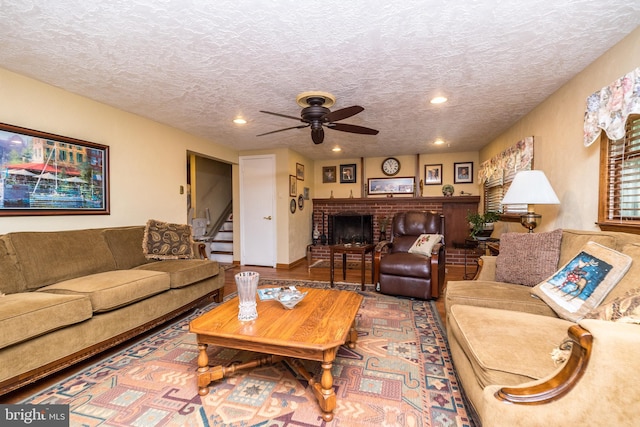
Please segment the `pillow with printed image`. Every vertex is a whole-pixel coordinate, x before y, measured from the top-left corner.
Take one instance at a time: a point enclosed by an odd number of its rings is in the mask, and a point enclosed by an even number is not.
[[[407,252],[429,256],[431,256],[432,251],[435,244],[440,243],[444,236],[440,234],[423,234],[418,237],[414,243]]]
[[[535,286],[532,290],[532,294],[540,298],[552,308],[560,318],[576,322],[584,317],[600,304],[607,295],[627,272],[632,262],[632,257],[591,241],[586,243],[578,254],[549,278]]]

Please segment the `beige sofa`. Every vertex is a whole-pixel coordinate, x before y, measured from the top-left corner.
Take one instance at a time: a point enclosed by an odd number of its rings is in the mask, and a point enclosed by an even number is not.
[[[144,256],[142,243],[145,232],[145,226],[76,230],[53,232],[17,232],[0,235],[0,295],[0,395],[36,380],[124,341],[156,326],[208,300],[221,301],[223,295],[224,275],[217,262],[203,259],[178,259],[151,261]]]
[[[465,393],[484,426],[551,426],[560,425],[623,426],[640,425],[640,415],[637,410],[640,397],[640,325],[604,320],[584,319],[573,322],[559,318],[547,304],[531,295],[532,287],[495,281],[496,257],[486,256],[481,258],[481,271],[473,281],[448,281],[445,292],[448,339],[455,368]],[[640,236],[624,233],[563,230],[558,266],[562,266],[574,257],[587,241],[593,241],[631,256],[633,260],[630,268],[601,304],[601,308],[640,287]],[[565,362],[551,356],[568,336],[574,342],[570,351],[564,352]]]

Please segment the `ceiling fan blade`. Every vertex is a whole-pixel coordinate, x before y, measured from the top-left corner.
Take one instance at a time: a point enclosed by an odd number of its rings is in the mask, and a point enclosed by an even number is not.
[[[360,134],[373,135],[377,135],[380,131],[373,129],[356,125],[347,124],[341,123],[332,123],[326,126],[330,129],[347,132]]]
[[[291,116],[278,113],[271,112],[267,111],[260,110],[260,112],[277,116],[281,117],[288,118],[300,121],[305,121],[299,117]]]
[[[355,105],[355,106],[348,107],[333,111],[328,113],[323,117],[323,121],[331,123],[332,122],[339,121],[355,115],[363,111],[364,109],[363,107]]]
[[[320,144],[323,142],[324,138],[324,132],[323,127],[313,128],[311,134],[313,143],[316,144]]]
[[[294,129],[299,129],[304,128],[310,126],[310,124],[306,124],[304,125],[300,125],[277,130],[264,133],[255,136],[262,136],[270,134],[284,131]]]

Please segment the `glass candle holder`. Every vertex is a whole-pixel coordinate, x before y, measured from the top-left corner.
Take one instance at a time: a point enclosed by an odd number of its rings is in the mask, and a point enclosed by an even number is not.
[[[259,273],[255,272],[248,271],[237,273],[235,276],[239,301],[239,308],[238,319],[241,321],[249,321],[254,320],[258,317],[256,299],[257,287],[259,280]]]

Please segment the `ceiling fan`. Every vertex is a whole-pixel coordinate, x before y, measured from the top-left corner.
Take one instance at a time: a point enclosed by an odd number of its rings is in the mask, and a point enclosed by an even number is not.
[[[375,135],[380,132],[374,129],[345,123],[334,123],[350,117],[362,112],[364,108],[356,105],[344,108],[332,112],[328,109],[335,104],[335,97],[329,93],[323,92],[305,92],[297,96],[296,100],[299,106],[303,107],[300,118],[292,116],[262,110],[259,112],[301,121],[306,124],[286,128],[264,133],[256,136],[261,136],[288,130],[293,129],[299,129],[307,127],[311,127],[311,133],[312,141],[316,144],[321,144],[324,139],[324,133],[323,126],[335,130],[346,132],[369,135]]]

